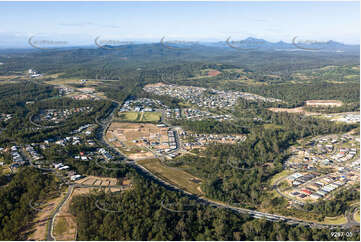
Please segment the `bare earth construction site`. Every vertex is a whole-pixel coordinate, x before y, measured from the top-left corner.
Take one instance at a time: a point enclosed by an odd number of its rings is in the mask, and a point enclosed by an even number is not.
[[[106,137],[114,146],[118,148],[123,152],[131,159],[141,159],[154,158],[154,154],[150,151],[150,147],[156,151],[160,153],[167,152],[175,148],[174,140],[173,143],[168,132],[173,132],[169,128],[162,125],[158,125],[147,123],[133,123],[113,122],[110,126],[107,132]]]

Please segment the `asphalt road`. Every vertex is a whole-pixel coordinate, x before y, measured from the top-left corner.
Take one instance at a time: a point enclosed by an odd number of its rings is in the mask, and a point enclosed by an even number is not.
[[[273,189],[281,196],[287,199],[287,200],[291,200],[295,203],[302,205],[304,205],[304,203],[297,200],[289,197],[287,196],[279,190],[279,185],[281,182],[282,181],[286,178],[285,177],[281,177],[283,178],[278,179],[273,186]]]
[[[357,206],[352,206],[350,210],[346,211],[345,215],[347,219],[347,223],[348,227],[357,226],[361,225],[356,221],[355,222],[354,216],[357,211],[359,211],[359,205],[355,205]]]
[[[68,191],[65,196],[63,200],[58,205],[52,215],[50,216],[48,226],[47,236],[47,240],[52,241],[56,240],[55,239],[54,235],[53,235],[55,218],[58,214],[63,206],[69,199],[74,189],[79,188],[119,188],[123,190],[127,188],[126,186],[118,185],[107,185],[103,186],[99,185],[89,185],[83,184],[71,183],[68,188]]]
[[[108,117],[101,122],[97,119],[95,120],[100,126],[101,135],[99,135],[98,140],[99,141],[116,154],[123,159],[124,163],[129,165],[133,167],[142,175],[152,179],[152,180],[170,190],[178,191],[201,203],[214,207],[226,209],[242,214],[251,216],[251,217],[259,219],[265,219],[271,221],[278,222],[283,221],[289,224],[308,226],[312,227],[321,228],[327,228],[331,229],[336,228],[348,228],[354,223],[350,223],[351,219],[348,219],[348,223],[340,225],[322,224],[304,221],[299,219],[291,218],[279,215],[266,213],[253,210],[236,207],[216,202],[205,198],[201,198],[182,189],[173,184],[168,183],[155,175],[144,167],[129,159],[123,154],[109,144],[104,140],[105,133],[110,124],[115,111],[120,103],[115,100],[108,99],[118,104],[114,108]],[[53,228],[53,224],[56,216],[59,211],[64,204],[69,198],[74,187],[79,185],[71,184],[63,202],[59,204],[51,219],[48,228],[47,240],[55,240],[52,234]],[[84,185],[81,187],[94,187],[92,186]],[[276,185],[276,191],[280,193],[277,189]],[[174,128],[168,124],[169,127]]]
[[[50,241],[54,241],[55,239],[55,237],[53,235],[54,225],[55,219],[57,215],[65,203],[69,199],[71,194],[72,194],[74,187],[74,185],[70,185],[68,189],[68,191],[61,203],[60,202],[51,216],[49,220],[48,227],[47,236],[46,240]]]
[[[173,184],[168,183],[155,175],[144,167],[129,159],[122,153],[125,162],[131,165],[139,171],[144,175],[151,178],[159,184],[169,189],[173,190],[178,191],[193,198],[202,203],[208,204],[211,206],[220,208],[229,209],[235,212],[242,214],[248,215],[254,218],[261,219],[265,219],[271,221],[278,222],[283,221],[289,224],[308,226],[312,227],[321,228],[328,228],[330,229],[342,227],[343,228],[350,228],[350,223],[340,225],[324,224],[306,221],[294,218],[273,214],[266,213],[253,210],[240,208],[232,206],[219,203],[209,200],[205,198],[201,198],[182,189]],[[114,150],[114,147],[104,141],[105,145],[112,150]],[[173,129],[175,128],[166,123],[167,126]],[[283,196],[278,189],[275,190]],[[162,120],[164,123],[163,116],[162,114]]]

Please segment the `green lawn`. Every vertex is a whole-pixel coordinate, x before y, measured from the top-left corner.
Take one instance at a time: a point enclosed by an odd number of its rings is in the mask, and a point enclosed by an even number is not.
[[[128,121],[137,121],[139,119],[140,113],[136,112],[124,112],[126,113],[122,113],[120,114],[120,118],[121,118]]]
[[[358,211],[358,212],[354,214],[354,217],[355,221],[359,222],[360,224],[360,211]]]
[[[158,176],[171,183],[175,184],[179,187],[191,193],[200,195],[202,193],[196,188],[200,186],[200,184],[193,182],[192,179],[196,179],[198,180],[200,179],[192,175],[181,169],[179,169],[167,166],[163,164],[157,159],[147,159],[149,160],[145,160],[137,161],[137,163],[143,166],[154,174]]]
[[[9,166],[6,165],[6,166],[1,167],[0,170],[0,175],[6,175],[11,173],[11,171],[9,167]]]
[[[54,229],[55,234],[59,236],[60,235],[61,235],[67,231],[67,223],[65,219],[61,217],[57,218],[58,221],[57,222]]]
[[[333,217],[325,217],[324,221],[320,222],[322,223],[329,224],[339,225],[337,224],[345,224],[347,221],[346,217],[343,215],[339,215],[341,216]]]
[[[161,118],[161,113],[157,112],[145,112],[143,116],[143,117],[142,121],[147,122],[159,122]]]
[[[120,113],[119,116],[122,121],[137,122],[159,122],[161,118],[161,113],[159,112],[122,112],[124,113]]]
[[[288,170],[283,170],[283,171],[275,175],[271,178],[270,183],[271,185],[275,185],[273,184],[279,179],[283,177],[285,177],[293,173],[292,171]]]

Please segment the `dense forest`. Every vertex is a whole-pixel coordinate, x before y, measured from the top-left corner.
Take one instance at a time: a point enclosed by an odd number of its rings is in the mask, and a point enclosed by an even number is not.
[[[36,211],[30,208],[30,202],[40,201],[49,198],[57,188],[57,184],[53,177],[39,173],[38,171],[33,168],[23,168],[15,174],[11,181],[5,186],[0,186],[0,240],[26,240],[26,231],[31,228],[27,227],[34,217]]]
[[[346,132],[354,128],[359,128],[359,124],[341,124],[294,114],[270,112],[267,107],[294,107],[303,105],[306,99],[336,99],[345,102],[343,106],[336,108],[306,108],[310,111],[329,112],[358,111],[360,94],[359,77],[359,50],[342,53],[327,52],[277,51],[236,51],[230,48],[198,46],[188,50],[169,50],[158,44],[129,45],[122,49],[71,49],[40,51],[0,51],[1,75],[23,75],[27,69],[34,69],[43,74],[59,74],[58,78],[94,79],[102,83],[94,88],[111,99],[121,103],[129,97],[140,97],[155,98],[171,108],[183,106],[181,100],[165,96],[157,96],[143,91],[144,86],[151,83],[163,82],[167,84],[188,85],[225,90],[249,92],[264,96],[282,99],[282,103],[259,103],[242,100],[231,110],[214,110],[231,113],[235,120],[223,122],[212,120],[195,121],[179,120],[171,122],[193,132],[205,133],[248,134],[245,142],[237,144],[212,144],[202,151],[195,151],[193,155],[185,155],[175,159],[167,165],[180,168],[203,179],[202,190],[207,197],[230,203],[239,203],[244,207],[253,209],[273,207],[275,213],[283,213],[287,202],[284,198],[270,196],[270,177],[283,170],[283,164],[290,154],[286,150],[299,139],[311,136]],[[359,240],[359,232],[350,237],[333,238],[329,229],[317,229],[255,219],[226,210],[207,206],[174,191],[170,191],[135,172],[130,166],[118,164],[108,164],[112,169],[105,169],[98,166],[95,160],[80,162],[73,157],[80,152],[94,152],[101,147],[99,143],[94,146],[51,145],[42,153],[48,163],[63,162],[79,174],[109,177],[131,177],[133,186],[131,190],[118,193],[92,193],[75,197],[72,201],[71,210],[77,221],[78,240],[341,240]],[[0,146],[38,142],[51,138],[63,137],[82,125],[95,122],[97,118],[103,117],[115,106],[110,100],[79,101],[59,96],[58,90],[44,81],[56,80],[54,76],[44,79],[35,79],[7,84],[0,83],[0,113],[12,114],[10,121],[0,121]],[[7,176],[0,175],[0,240],[17,240],[26,239],[25,231],[35,212],[29,208],[29,202],[47,199],[58,186],[54,179],[31,168],[21,168],[15,175]],[[309,213],[309,218],[321,220],[326,216],[343,214],[347,208],[347,201],[359,199],[359,191],[347,190],[336,195],[334,200],[308,204],[304,208]],[[91,112],[72,116],[64,121],[57,127],[40,127],[32,123],[35,116],[45,109],[61,109],[85,106],[92,106]],[[107,212],[96,207],[98,202],[117,213]],[[163,201],[173,209],[186,210],[185,212],[173,212],[164,208]],[[305,212],[288,209],[286,215],[293,215]],[[215,76],[208,76],[209,69],[220,72]],[[10,155],[1,154],[1,159],[10,160]]]
[[[119,80],[127,70],[135,67],[149,70],[168,67],[171,65],[178,65],[187,64],[191,62],[206,63],[212,64],[221,63],[239,66],[241,62],[242,68],[249,69],[259,72],[263,71],[268,72],[284,71],[306,69],[321,67],[327,65],[359,64],[359,48],[341,53],[337,53],[330,51],[321,52],[273,51],[256,50],[250,51],[238,51],[231,48],[204,46],[198,45],[186,50],[169,50],[158,43],[156,44],[148,44],[130,45],[120,49],[82,48],[75,48],[41,51],[37,50],[31,51],[4,51],[0,52],[0,61],[3,63],[2,68],[2,72],[16,71],[22,71],[25,69],[33,68],[43,73],[48,72],[57,73],[62,72],[68,75],[81,77],[114,80]]]
[[[181,167],[186,167],[186,170],[195,175],[205,179],[207,183],[203,185],[202,189],[207,196],[231,203],[241,203],[253,208],[259,205],[265,200],[267,200],[268,194],[263,188],[267,188],[269,178],[283,169],[282,165],[284,161],[288,156],[287,149],[296,142],[296,140],[301,138],[332,133],[343,133],[357,127],[357,125],[338,124],[333,122],[309,117],[303,117],[299,115],[284,113],[275,113],[264,109],[258,113],[265,120],[271,120],[270,126],[258,125],[249,128],[249,133],[245,142],[234,145],[226,144],[216,144],[208,146],[206,150],[198,156],[188,155],[177,158],[171,165]],[[192,122],[187,123],[192,131],[201,132],[209,128],[209,122],[202,122],[196,121],[192,127]],[[244,133],[244,127],[237,127],[229,125],[224,127],[219,131],[225,133]],[[228,165],[230,160],[232,160],[232,164]]]
[[[78,240],[227,240],[327,240],[359,240],[359,233],[354,233],[352,237],[333,238],[329,229],[314,229],[298,226],[291,226],[284,223],[275,223],[264,220],[253,219],[249,217],[233,213],[229,210],[205,206],[188,199],[174,192],[170,192],[148,180],[134,176],[133,180],[134,186],[131,190],[116,194],[104,193],[82,195],[74,198],[71,205],[71,212],[76,216],[78,228]],[[100,204],[109,211],[100,210],[95,204]],[[164,208],[170,208],[181,212],[173,212]]]
[[[84,78],[102,80],[108,80],[97,90],[105,92],[110,98],[122,101],[129,95],[141,95],[141,87],[148,83],[162,82],[184,85],[189,85],[231,90],[244,91],[281,99],[287,102],[289,106],[301,105],[306,99],[339,99],[346,102],[359,102],[359,70],[353,68],[359,64],[359,55],[358,51],[341,53],[324,52],[250,51],[239,52],[226,48],[221,48],[198,46],[188,50],[168,50],[157,44],[131,45],[120,50],[116,49],[109,50],[101,49],[75,49],[40,51],[30,51],[25,54],[13,53],[8,53],[3,58],[0,51],[0,61],[4,63],[0,72],[6,74],[22,71],[28,68],[32,68],[42,73],[52,74],[61,73],[60,78]],[[210,68],[221,73],[216,76],[204,76]],[[242,81],[244,77],[251,81]],[[331,66],[339,66],[336,68],[327,68]]]

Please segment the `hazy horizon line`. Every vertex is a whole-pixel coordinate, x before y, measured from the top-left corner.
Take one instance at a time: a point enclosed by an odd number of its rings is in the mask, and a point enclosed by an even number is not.
[[[176,38],[170,37],[167,41],[166,36],[163,36],[158,39],[152,38],[125,38],[121,40],[120,38],[103,38],[107,41],[113,41],[124,42],[121,44],[107,44],[115,46],[126,45],[153,44],[161,43],[164,38],[166,43],[171,42],[176,42],[178,41],[185,44],[193,43],[198,44],[212,44],[227,43],[227,39],[232,36],[230,36],[226,39],[217,38],[213,37],[196,39],[184,38]],[[42,37],[46,37],[46,35],[31,35],[27,37],[23,35],[18,37],[18,42],[12,42],[11,38],[6,39],[9,43],[1,44],[1,32],[0,35],[0,49],[24,49],[33,48],[30,42],[30,39],[37,36]],[[76,39],[68,39],[64,38],[59,40],[55,38],[51,39],[42,39],[48,41],[61,41],[66,42],[64,46],[59,46],[59,48],[86,47],[97,47],[96,39],[101,36],[97,36],[97,37],[86,40]],[[269,43],[276,44],[278,43],[293,44],[293,38],[296,38],[297,36],[294,37],[288,41],[281,39],[275,41],[269,40],[266,38],[256,37],[250,35],[250,36],[242,38],[237,39],[237,42],[244,41],[250,39],[265,41]],[[306,41],[320,43],[336,42],[337,43],[350,46],[360,46],[360,42],[356,43],[349,43],[331,39],[320,41],[321,40],[316,41],[316,39],[308,38]],[[20,42],[19,38],[24,39]]]

